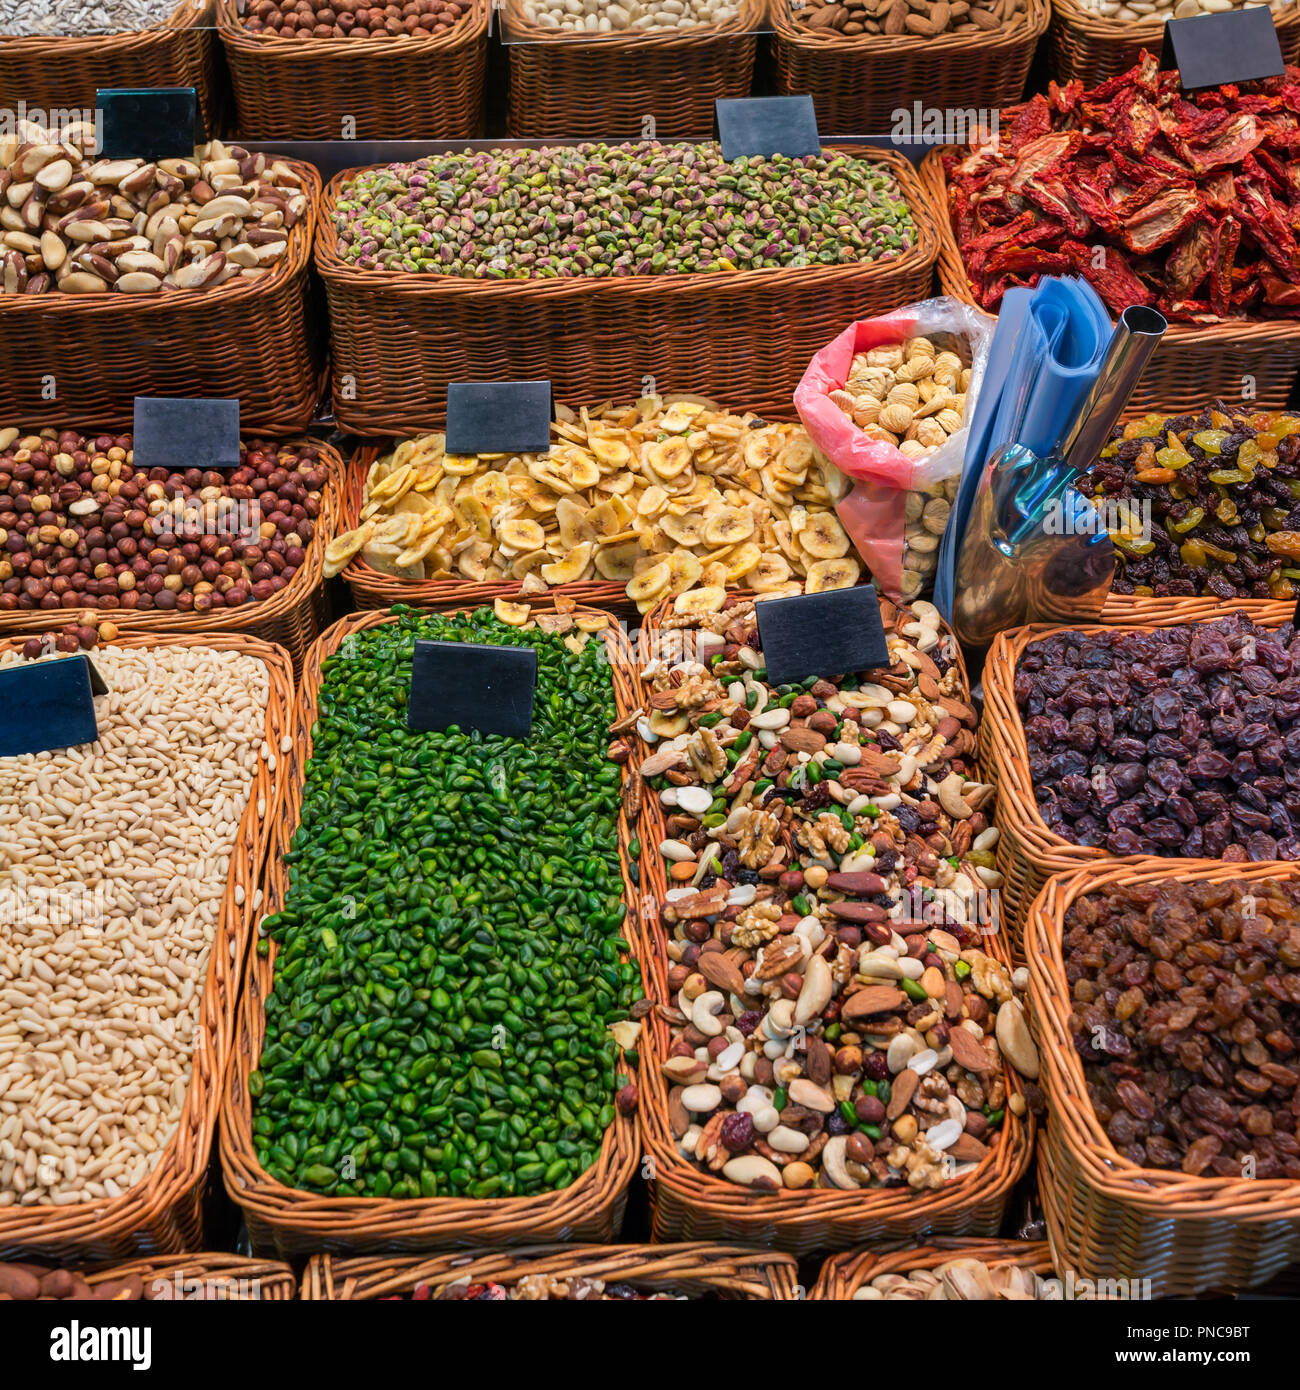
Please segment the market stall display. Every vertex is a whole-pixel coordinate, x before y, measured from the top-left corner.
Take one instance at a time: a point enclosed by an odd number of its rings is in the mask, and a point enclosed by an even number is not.
[[[774,594],[808,586],[813,591],[855,583],[863,573],[830,506],[838,486],[833,470],[817,462],[801,427],[728,411],[698,397],[645,397],[631,405],[557,412],[550,455],[448,459],[442,434],[408,442],[371,464],[364,453],[354,468],[344,530],[327,554],[326,572],[343,571],[360,606],[525,599],[555,589],[580,602],[645,613],[664,596],[698,588],[747,587]],[[467,526],[475,539],[462,544]]]
[[[329,446],[301,441],[278,444],[254,439],[241,446],[241,467],[208,471],[135,468],[131,436],[49,429],[29,435],[11,427],[0,431],[0,545],[0,634],[41,635],[59,621],[78,616],[94,621],[111,618],[115,631],[241,631],[285,647],[297,670],[324,617],[323,556],[333,531],[343,473],[341,461]]]
[[[936,243],[925,202],[910,165],[894,152],[824,149],[820,156],[723,161],[716,145],[638,143],[469,152],[346,172],[330,182],[315,256],[331,308],[336,415],[349,429],[371,435],[437,428],[447,381],[549,378],[560,401],[635,400],[649,376],[663,393],[706,381],[719,398],[782,416],[809,355],[853,317],[915,299],[928,288]]]
[[[993,830],[984,812],[992,789],[974,779],[972,720],[956,645],[928,604],[915,613],[883,606],[892,669],[774,689],[766,680],[752,601],[735,597],[709,616],[665,603],[635,725],[645,751],[635,759],[642,887],[648,898],[642,953],[653,964],[659,1008],[649,1019],[642,1120],[656,1167],[653,1228],[660,1238],[762,1239],[797,1253],[928,1231],[991,1233],[998,1227],[1008,1191],[1028,1161],[1028,1102],[1020,1076],[1037,1075],[1035,1048],[997,934]],[[675,661],[667,641],[693,636],[695,653]]]
[[[772,0],[771,15],[777,91],[788,94],[812,93],[820,127],[829,132],[886,132],[905,142],[935,135],[925,121],[966,120],[968,112],[991,111],[1022,98],[1036,45],[1047,29],[1051,10],[1047,0],[998,0],[977,5],[955,0]],[[964,128],[959,138],[976,132]]]
[[[1294,1025],[1296,879],[1293,871],[1274,864],[1160,865],[1148,860],[1122,867],[1101,864],[1053,877],[1031,907],[1026,929],[1032,1001],[1049,1110],[1038,1171],[1040,1194],[1054,1243],[1062,1258],[1085,1277],[1140,1280],[1148,1297],[1186,1297],[1217,1288],[1242,1288],[1263,1282],[1295,1261],[1300,1248],[1300,1170],[1291,1039]],[[1114,982],[1118,952],[1127,958]],[[1164,1119],[1158,1127],[1151,1123],[1157,1105]]]
[[[218,36],[229,67],[240,132],[261,139],[466,139],[479,134],[485,77],[489,7],[486,0],[408,0],[402,5],[373,5],[360,0],[336,0],[335,4],[262,0],[216,0]]]
[[[270,823],[278,812],[293,676],[284,652],[250,638],[215,633],[204,638],[123,636],[93,654],[109,693],[96,701],[99,739],[94,745],[0,760],[0,793],[5,808],[3,998],[0,1032],[0,1253],[67,1261],[120,1259],[137,1252],[196,1246],[220,1086],[229,1054],[241,960],[255,920],[257,881]],[[69,809],[53,844],[38,807],[23,790],[33,786]],[[0,670],[23,661],[18,638],[0,642]]]
[[[529,628],[504,623],[487,610],[457,615],[364,615],[339,622],[311,649],[296,712],[296,760],[267,864],[264,934],[252,960],[223,1107],[222,1158],[227,1191],[244,1212],[254,1246],[287,1254],[320,1249],[434,1249],[487,1237],[508,1245],[550,1237],[609,1239],[617,1229],[636,1157],[636,1088],[627,1083],[622,1051],[634,1049],[640,1028],[627,1014],[639,991],[640,967],[626,956],[618,764],[604,760],[619,668],[603,656],[608,615],[549,603],[524,616]],[[527,741],[452,729],[440,734],[412,732],[405,721],[416,638],[534,647],[539,655],[533,733]]]
[[[610,139],[654,136],[660,139],[700,138],[712,130],[715,100],[750,96],[759,32],[767,28],[763,0],[645,0],[504,0],[498,11],[500,32],[510,66],[506,132],[513,138]]]
[[[589,1301],[706,1298],[785,1301],[794,1299],[798,1273],[791,1257],[767,1251],[726,1246],[681,1244],[614,1246],[547,1246],[497,1252],[481,1251],[435,1258],[379,1257],[345,1260],[328,1255],[314,1257],[305,1270],[303,1298],[336,1301],[367,1299],[525,1301],[546,1300]]]
[[[195,150],[193,160],[98,159],[95,126],[83,122],[58,138],[25,124],[20,135],[0,137],[0,183],[5,189],[3,291],[0,295],[0,366],[7,416],[30,426],[126,427],[135,395],[189,394],[238,397],[245,429],[288,432],[306,427],[320,392],[318,350],[309,333],[308,260],[321,181],[313,167],[214,141]]]
[[[1300,360],[1300,253],[1287,221],[1289,136],[1300,107],[1300,70],[1252,84],[1180,94],[1177,72],[1160,72],[1155,58],[1146,53],[1138,66],[1086,92],[1060,88],[1002,112],[999,138],[969,150],[927,154],[921,173],[942,211],[940,277],[946,292],[995,311],[1007,288],[1069,272],[1088,279],[1115,315],[1130,305],[1152,305],[1170,321],[1170,330],[1130,404],[1133,409],[1198,410],[1206,397],[1245,398],[1263,408],[1285,406]]]
[[[215,127],[223,106],[214,27],[215,0],[66,0],[48,0],[38,5],[28,0],[6,0],[0,7],[0,94],[6,104],[24,101],[29,111],[93,111],[98,89],[194,87],[202,117],[209,130]]]

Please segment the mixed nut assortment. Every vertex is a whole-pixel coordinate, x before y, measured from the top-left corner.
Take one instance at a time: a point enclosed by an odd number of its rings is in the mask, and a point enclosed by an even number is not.
[[[287,251],[291,232],[307,213],[309,204],[300,176],[286,162],[213,141],[197,150],[193,159],[98,159],[94,126],[85,123],[64,133],[62,141],[26,124],[23,136],[0,136],[0,242],[4,255],[0,294],[124,292],[134,294],[186,289],[205,290],[238,278],[253,279],[268,273]]]
[[[730,23],[740,15],[740,0],[523,0],[523,14],[533,24],[566,32],[615,33],[626,31],[663,32]]]
[[[327,474],[317,447],[305,444],[277,444],[254,440],[241,445],[241,465],[234,469],[135,469],[130,435],[86,436],[75,430],[46,429],[26,436],[14,427],[0,429],[0,612],[65,609],[205,612],[268,600],[289,584],[303,564],[315,534]]]
[[[977,303],[994,311],[1010,286],[1037,284],[1040,275],[1078,274],[1089,281],[1114,315],[1133,305],[1152,305],[1171,321],[1205,323],[1242,318],[1291,318],[1300,315],[1300,256],[1290,208],[1295,126],[1300,118],[1300,68],[1262,81],[1184,91],[1177,70],[1160,72],[1157,59],[1145,51],[1138,65],[1086,92],[1077,80],[1001,112],[999,138],[962,155],[945,155],[951,223]]]
[[[971,370],[963,354],[964,343],[955,335],[916,336],[900,344],[878,347],[855,355],[845,386],[828,397],[872,439],[891,444],[913,462],[921,463],[963,427]],[[908,601],[921,595],[937,568],[940,544],[960,482],[960,460],[950,477],[909,493],[905,503],[901,596]]]
[[[1019,658],[1014,681],[1038,812],[1047,827],[1072,843],[1100,847],[1119,855],[1153,854],[1243,860],[1300,859],[1300,641],[1290,621],[1271,629],[1257,626],[1238,613],[1216,621],[1147,630],[1061,631],[1031,643]]]
[[[920,1268],[904,1273],[884,1273],[859,1286],[853,1293],[853,1301],[1041,1301],[1053,1297],[1047,1281],[1033,1270],[1013,1263],[992,1264],[964,1255],[930,1268]]]
[[[635,1108],[635,1089],[619,1084],[620,1049],[633,1048],[640,1026],[628,1017],[639,990],[639,970],[622,958],[625,908],[617,833],[621,769],[603,757],[615,705],[609,667],[597,642],[576,651],[560,635],[575,619],[558,611],[526,632],[482,611],[460,617],[405,612],[395,622],[356,632],[325,663],[299,825],[287,856],[288,886],[283,906],[262,928],[279,944],[258,1071],[251,1076],[254,1144],[261,1167],[285,1185],[340,1197],[524,1196],[564,1188],[593,1166],[618,1105]],[[451,728],[442,733],[410,731],[406,721],[416,639],[532,647],[538,660],[532,733],[526,741]]]
[[[846,155],[743,157],[727,162],[717,144],[641,142],[450,153],[358,172],[343,184],[336,202],[337,255],[360,269],[380,269],[472,278],[562,278],[724,272],[780,266],[865,263],[896,255],[912,247],[916,228],[894,173],[878,163]]]
[[[362,38],[368,37],[427,38],[445,33],[472,11],[470,0],[391,0],[381,5],[368,0],[248,0],[242,11],[242,26],[248,33],[288,38],[312,39],[339,37]]]
[[[701,399],[651,397],[631,405],[559,410],[547,455],[460,457],[446,455],[442,434],[407,442],[373,464],[366,478],[358,527],[340,536],[326,550],[326,573],[339,573],[357,553],[374,569],[412,579],[462,578],[475,582],[519,582],[523,595],[544,593],[553,586],[590,580],[620,582],[644,614],[662,598],[702,586],[710,592],[743,585],[760,592],[820,591],[854,584],[861,570],[832,506],[843,485],[837,470],[817,459],[802,427],[729,412]]]
[[[1261,412],[1219,403],[1197,415],[1167,418],[1157,413],[1119,427],[1080,486],[1094,501],[1114,510],[1111,536],[1117,548],[1114,593],[1166,597],[1207,595],[1222,599],[1245,598],[1290,600],[1300,592],[1300,415],[1286,412]],[[1150,527],[1140,524],[1149,509]]]
[[[715,614],[668,616],[665,634],[687,630],[696,638],[688,660],[658,657],[643,669],[649,690],[644,709],[615,725],[653,745],[624,788],[629,816],[653,796],[661,807],[667,834],[651,849],[663,857],[670,885],[660,909],[669,995],[656,1006],[672,1033],[661,1067],[668,1084],[668,1118],[680,1153],[730,1182],[763,1190],[900,1185],[927,1190],[972,1170],[995,1144],[1007,1108],[1023,1114],[1026,1095],[1008,1082],[1004,1059],[1034,1078],[1039,1061],[1017,993],[1025,981],[982,948],[997,921],[983,906],[1001,883],[991,857],[998,835],[984,812],[993,788],[971,780],[975,712],[966,701],[955,644],[928,603],[908,610],[881,603],[892,663],[889,670],[773,688],[766,679],[753,602],[732,597]]]
[[[1081,895],[1067,909],[1062,950],[1072,1003],[1070,1026],[1084,1069],[1089,1099],[1110,1140],[1124,1157],[1137,1165],[1226,1178],[1300,1179],[1300,1076],[1295,1057],[1300,1011],[1300,887],[1293,879],[1189,881],[1167,879]]]
[[[1022,22],[1027,12],[1027,0],[986,0],[973,4],[968,0],[789,0],[791,16],[800,25],[819,33],[855,36],[860,34],[928,38],[948,33],[974,34],[996,30]]]
[[[175,1132],[188,1089],[210,950],[227,890],[230,864],[260,759],[272,762],[279,751],[264,742],[269,683],[264,663],[235,652],[161,645],[149,648],[100,648],[94,660],[110,691],[94,701],[99,738],[89,745],[3,760],[0,781],[0,916],[5,928],[0,944],[0,1207],[75,1204],[119,1196],[149,1175]],[[0,653],[0,671],[23,659],[13,651]]]

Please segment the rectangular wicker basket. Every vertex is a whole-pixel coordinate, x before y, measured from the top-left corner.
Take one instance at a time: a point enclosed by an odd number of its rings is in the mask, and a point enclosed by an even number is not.
[[[1240,879],[1262,881],[1297,877],[1296,866],[1147,859],[1096,863],[1051,877],[1030,908],[1024,936],[1030,972],[1031,1015],[1042,1062],[1040,1082],[1047,1096],[1048,1114],[1038,1172],[1039,1191],[1057,1264],[1090,1279],[1150,1280],[1149,1296],[1188,1298],[1210,1290],[1239,1289],[1263,1283],[1300,1259],[1300,1181],[1193,1176],[1182,1172],[1138,1167],[1115,1150],[1088,1097],[1083,1068],[1071,1034],[1071,993],[1063,958],[1062,933],[1066,911],[1080,896],[1110,887],[1167,881]]]
[[[865,265],[817,266],[611,279],[473,280],[428,274],[358,270],[344,263],[336,253],[335,208],[342,184],[358,170],[340,173],[325,191],[315,258],[330,305],[335,410],[341,426],[363,436],[416,433],[438,428],[447,381],[549,378],[558,400],[636,399],[648,375],[664,393],[706,380],[722,400],[744,400],[759,412],[789,413],[790,398],[811,356],[848,322],[926,296],[939,245],[928,201],[910,163],[893,151],[872,148],[868,155],[896,176],[917,225],[917,244],[898,256]]]
[[[742,0],[736,18],[726,23],[673,31],[629,32],[596,36],[541,28],[526,17],[522,0],[506,0],[500,14],[509,67],[507,131],[512,138],[551,138],[605,140],[647,138],[647,118],[653,122],[651,136],[658,139],[707,138],[713,128],[715,99],[750,95],[759,31],[766,25],[763,0]],[[823,123],[823,130],[850,129]]]
[[[434,1291],[463,1280],[511,1284],[525,1277],[581,1278],[633,1285],[639,1289],[745,1301],[792,1301],[797,1297],[798,1269],[792,1258],[771,1252],[718,1245],[684,1244],[678,1245],[536,1246],[504,1251],[477,1250],[433,1258],[381,1256],[349,1260],[323,1255],[311,1258],[304,1273],[301,1298],[312,1301],[374,1300],[409,1295],[418,1283],[429,1284]]]
[[[230,72],[240,130],[248,139],[458,139],[475,137],[481,127],[489,9],[488,0],[471,0],[469,13],[450,29],[433,37],[301,38],[250,32],[242,23],[243,0],[217,0],[219,37]]]
[[[597,1163],[568,1188],[531,1197],[406,1199],[327,1197],[283,1186],[260,1167],[253,1138],[249,1079],[259,1062],[265,1031],[265,1002],[273,985],[277,947],[273,941],[266,956],[259,955],[255,933],[238,1017],[235,1050],[221,1106],[220,1154],[226,1191],[243,1212],[254,1250],[289,1258],[325,1250],[335,1253],[420,1252],[484,1244],[515,1245],[542,1240],[612,1241],[621,1226],[627,1193],[640,1153],[637,1118],[618,1111],[605,1136]],[[286,791],[266,859],[261,907],[270,915],[282,906],[287,885],[283,859],[299,823],[306,765],[311,756],[324,660],[351,634],[395,620],[390,615],[371,612],[344,618],[325,631],[308,653],[293,714],[293,749],[286,774]],[[611,667],[616,693],[631,677],[611,645]],[[626,876],[628,828],[620,815],[619,840]],[[636,901],[631,883],[624,878],[630,914]]]
[[[179,1124],[148,1176],[119,1197],[61,1206],[40,1205],[0,1207],[0,1259],[33,1256],[43,1261],[73,1262],[123,1260],[135,1255],[201,1249],[203,1200],[209,1172],[209,1159],[234,1032],[235,1011],[248,941],[255,936],[256,895],[268,842],[286,782],[283,770],[264,758],[259,763],[232,856],[219,922],[210,951],[197,1025],[192,1070]],[[288,655],[280,649],[248,637],[226,633],[200,636],[124,635],[113,644],[124,648],[197,647],[246,655],[264,662],[270,676],[265,743],[277,750],[290,728],[294,683]],[[0,650],[14,650],[22,639],[0,639]]]
[[[117,293],[0,295],[0,417],[33,426],[130,429],[135,396],[239,397],[243,432],[282,435],[302,432],[310,423],[323,386],[320,326],[309,279],[309,261],[322,182],[313,165],[285,160],[301,178],[309,211],[291,232],[288,251],[270,272],[254,280],[237,278],[211,290],[178,290],[132,296]]]
[[[1201,411],[1208,399],[1238,400],[1242,395],[1244,376],[1254,377],[1253,404],[1260,409],[1285,408],[1300,371],[1300,320],[1242,320],[1199,326],[1172,322],[1128,403],[1130,412],[1161,410],[1170,415]],[[942,292],[971,305],[975,300],[951,224],[947,183],[942,161],[954,146],[928,152],[920,167],[920,178],[927,191],[940,241],[938,268]]]
[[[655,1240],[730,1240],[784,1250],[798,1256],[880,1241],[913,1238],[930,1234],[992,1236],[999,1232],[1011,1190],[1028,1169],[1033,1147],[1033,1116],[1017,1117],[1009,1108],[998,1140],[974,1171],[935,1190],[915,1192],[905,1188],[784,1190],[771,1194],[753,1191],[706,1172],[680,1154],[668,1120],[668,1086],[661,1068],[671,1045],[670,1027],[656,1008],[647,1015],[642,1035],[640,1076],[641,1122],[647,1156],[655,1166],[651,1189],[652,1230]],[[652,852],[641,857],[641,906],[637,918],[641,958],[648,970],[647,990],[656,1005],[671,1007],[667,958],[659,910],[669,886],[661,855]],[[664,812],[657,796],[646,796],[641,814],[640,842],[655,847],[668,836]],[[643,626],[651,652],[657,651],[656,635],[671,606],[664,602],[647,616]],[[640,680],[620,693],[620,718],[626,717],[643,704]],[[990,935],[984,949],[1005,964],[1008,959],[1000,935]],[[629,766],[639,764],[649,750],[634,734],[623,735],[636,744]],[[1003,1067],[1009,1093],[1023,1093],[1023,1085],[1011,1067]],[[964,690],[968,689],[964,665],[959,665]]]
[[[898,110],[911,114],[914,101],[922,100],[928,109],[996,109],[1021,100],[1035,50],[1049,23],[1049,0],[1028,0],[1027,12],[1019,23],[989,32],[943,34],[929,39],[916,36],[844,35],[832,29],[812,29],[792,18],[788,0],[772,0],[774,58],[777,91],[784,94],[812,94],[821,130],[879,132],[894,130]]]

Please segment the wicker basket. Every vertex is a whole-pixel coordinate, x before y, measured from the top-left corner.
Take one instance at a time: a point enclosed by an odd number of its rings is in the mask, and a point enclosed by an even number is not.
[[[180,0],[173,14],[162,24],[146,31],[80,36],[0,36],[0,106],[13,110],[23,101],[29,110],[95,110],[97,89],[194,87],[207,131],[218,130],[222,103],[210,0]]]
[[[1261,410],[1285,408],[1300,370],[1300,320],[1241,320],[1205,326],[1171,323],[1129,401],[1127,409],[1132,413],[1159,410],[1169,415],[1200,412],[1208,399],[1236,400],[1241,397],[1244,375],[1254,376],[1256,393],[1250,404]],[[953,146],[928,152],[919,169],[940,239],[938,270],[942,291],[964,303],[976,303],[951,224],[946,177],[941,159],[954,151]]]
[[[631,1284],[642,1290],[689,1294],[696,1298],[717,1297],[744,1300],[794,1300],[799,1271],[790,1257],[764,1251],[700,1244],[676,1245],[580,1246],[538,1246],[509,1251],[475,1251],[429,1259],[382,1256],[369,1259],[339,1260],[327,1255],[313,1257],[304,1271],[301,1298],[314,1301],[371,1300],[409,1294],[419,1282],[438,1288],[462,1280],[513,1283],[524,1276],[578,1277]]]
[[[893,151],[871,149],[868,157],[895,173],[917,224],[917,245],[897,257],[870,264],[600,279],[482,281],[408,272],[362,271],[346,265],[336,253],[335,208],[341,184],[359,171],[343,171],[325,190],[315,261],[325,284],[331,312],[335,411],[341,427],[363,436],[417,433],[438,428],[447,381],[550,378],[557,400],[636,399],[649,373],[662,394],[706,380],[721,400],[745,400],[759,412],[788,417],[792,393],[813,354],[853,319],[879,313],[927,295],[938,245],[929,204],[910,164]]]
[[[1019,659],[1029,644],[1061,630],[1104,633],[1115,629],[1090,625],[1069,629],[1053,625],[1030,625],[999,634],[990,650],[983,672],[984,710],[980,730],[981,758],[997,789],[994,820],[1001,832],[996,852],[998,871],[1003,875],[1002,902],[1003,922],[1018,960],[1028,945],[1022,934],[1030,904],[1052,874],[1105,863],[1131,862],[1100,848],[1074,844],[1048,829],[1039,815],[1029,772],[1027,743],[1014,692],[1014,678]],[[1133,625],[1136,630],[1224,616],[1236,609],[1225,605],[1213,613],[1179,610],[1170,599],[1168,621]],[[1179,866],[1220,862],[1167,857],[1156,862]],[[1275,628],[1293,615],[1288,611],[1256,622]]]
[[[669,1024],[654,1010],[644,1020],[640,1076],[642,1129],[647,1155],[655,1167],[651,1188],[653,1235],[656,1240],[693,1239],[735,1241],[787,1250],[798,1256],[877,1241],[911,1238],[931,1233],[992,1236],[999,1231],[1010,1192],[1029,1167],[1033,1141],[1033,1117],[1017,1117],[1008,1109],[997,1141],[975,1171],[934,1191],[914,1192],[904,1188],[786,1190],[772,1194],[757,1193],[705,1172],[679,1154],[668,1121],[668,1086],[660,1068],[671,1044]],[[641,861],[640,956],[649,973],[648,995],[666,1006],[672,997],[667,982],[668,961],[658,912],[669,885],[660,855],[644,854]],[[667,837],[665,814],[656,796],[645,797],[640,838],[644,845],[656,845]],[[642,627],[654,652],[655,636],[670,607],[666,601],[648,614]],[[989,936],[985,950],[1006,964],[1008,958],[999,936]],[[1016,1072],[1006,1067],[1008,1094],[1024,1093]],[[642,702],[639,687],[619,715],[628,714]],[[639,763],[643,745],[631,761]]]
[[[509,65],[508,135],[512,138],[551,138],[604,140],[645,138],[647,116],[653,119],[654,139],[708,138],[713,128],[715,99],[750,96],[759,31],[766,21],[763,0],[742,0],[736,18],[724,24],[661,32],[630,32],[597,36],[546,29],[527,19],[522,0],[506,0],[501,15]],[[844,129],[823,123],[822,129]]]
[[[1210,596],[1195,598],[1176,598],[1111,594],[1107,597],[1099,622],[1107,624],[1156,627],[1176,626],[1187,623],[1209,621],[1237,611],[1245,613],[1252,621],[1264,625],[1278,625],[1295,614],[1295,601],[1240,599],[1223,600]]]
[[[832,30],[813,30],[793,17],[787,0],[773,0],[772,8],[777,92],[795,94],[812,93],[820,129],[838,132],[882,132],[894,129],[896,111],[912,112],[914,101],[938,109],[997,109],[1022,99],[1035,48],[1049,25],[1049,0],[1028,0],[1028,11],[1020,23],[991,32],[952,33],[924,39],[916,36],[844,35]]]
[[[255,280],[235,279],[212,290],[176,290],[153,294],[50,294],[0,296],[0,416],[23,420],[28,427],[131,428],[135,396],[238,397],[241,403],[241,427],[246,435],[299,433],[309,425],[323,386],[318,317],[310,295],[309,261],[321,184],[314,166],[285,160],[302,179],[310,210],[290,234],[288,251],[269,273]],[[52,400],[44,393],[51,384],[58,393]]]
[[[260,759],[231,861],[220,920],[212,943],[198,1020],[192,1073],[179,1123],[150,1174],[119,1197],[65,1206],[42,1205],[0,1207],[0,1259],[33,1255],[45,1261],[122,1260],[137,1254],[183,1251],[201,1246],[202,1202],[208,1177],[208,1162],[232,1040],[245,949],[253,932],[256,910],[254,901],[273,821],[277,814],[286,779]],[[265,740],[276,749],[290,729],[294,684],[288,656],[276,647],[241,635],[213,634],[204,637],[124,635],[113,644],[124,648],[199,647],[242,654],[263,661],[270,675]],[[20,639],[0,640],[0,650],[14,650]]]
[[[1016,1265],[1049,1278],[1054,1272],[1048,1242],[1012,1240],[973,1240],[937,1238],[925,1246],[913,1247],[883,1253],[867,1250],[847,1251],[827,1259],[809,1296],[814,1301],[852,1301],[858,1288],[884,1274],[903,1274],[920,1269],[931,1270],[954,1259],[967,1258],[979,1260],[991,1267]]]
[[[242,21],[242,0],[217,0],[219,35],[230,71],[238,115],[238,128],[248,139],[462,139],[475,137],[481,126],[489,8],[487,0],[473,0],[471,11],[450,29],[435,37],[305,38],[249,33]]]
[[[1128,71],[1137,63],[1142,50],[1160,53],[1165,20],[1155,19],[1133,22],[1104,17],[1075,0],[1052,0],[1050,39],[1052,73],[1058,81],[1080,80],[1087,90],[1108,78]],[[1300,60],[1300,6],[1290,4],[1272,12],[1284,60],[1292,65]]]
[[[1065,913],[1078,896],[1109,887],[1157,881],[1294,878],[1300,870],[1271,863],[1171,862],[1149,859],[1093,864],[1052,878],[1030,908],[1025,928],[1033,1018],[1042,1062],[1040,1082],[1047,1096],[1049,1114],[1037,1179],[1057,1263],[1090,1279],[1149,1279],[1149,1297],[1187,1297],[1209,1290],[1246,1287],[1265,1282],[1300,1258],[1300,1181],[1203,1177],[1136,1166],[1115,1151],[1088,1098],[1083,1069],[1070,1031],[1071,995],[1063,961],[1062,932]]]
[[[222,1103],[220,1150],[226,1191],[243,1212],[255,1251],[272,1251],[283,1258],[321,1251],[362,1254],[390,1250],[416,1253],[485,1243],[515,1245],[543,1239],[611,1241],[621,1224],[626,1197],[640,1151],[636,1118],[618,1113],[604,1139],[597,1163],[567,1189],[531,1197],[472,1199],[331,1198],[289,1188],[273,1179],[258,1163],[253,1139],[249,1076],[258,1064],[265,1032],[264,1003],[272,987],[277,947],[273,941],[266,956],[258,955],[254,941],[239,1016],[235,1052]],[[345,617],[327,630],[308,652],[294,715],[294,751],[285,794],[270,845],[263,884],[263,908],[273,914],[282,906],[286,886],[282,858],[299,823],[305,767],[311,755],[323,661],[351,634],[395,620],[391,615],[371,612]],[[611,642],[611,666],[617,698],[623,702],[633,678]],[[619,838],[624,851],[631,832],[620,815]],[[631,914],[636,901],[630,882],[624,882]]]
[[[188,1255],[178,1259],[175,1255],[157,1256],[86,1272],[85,1278],[91,1287],[137,1275],[160,1296],[152,1301],[162,1301],[163,1295],[157,1284],[172,1285],[172,1291],[164,1296],[168,1299],[185,1299],[185,1289],[199,1280],[212,1284],[215,1291],[228,1287],[230,1298],[240,1301],[292,1301],[298,1295],[298,1281],[288,1264],[247,1258],[222,1252]],[[256,1290],[256,1300],[245,1299],[242,1294]]]
[[[32,636],[55,630],[85,610],[111,621],[121,633],[197,635],[221,631],[241,633],[287,649],[295,673],[300,671],[308,647],[317,638],[328,613],[323,574],[323,551],[337,531],[345,469],[337,452],[327,445],[304,440],[296,442],[318,448],[328,476],[321,498],[321,509],[304,564],[290,582],[267,601],[202,613],[153,610],[88,610],[70,609],[0,611],[0,636]]]

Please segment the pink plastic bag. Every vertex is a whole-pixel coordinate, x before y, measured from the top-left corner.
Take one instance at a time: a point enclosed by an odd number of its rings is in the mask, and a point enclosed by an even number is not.
[[[967,434],[995,325],[995,319],[954,299],[942,297],[911,305],[882,317],[855,322],[812,359],[794,395],[796,408],[813,446],[843,474],[844,489],[836,499],[836,511],[848,535],[879,587],[895,601],[903,601],[904,516],[909,492],[930,490],[937,483],[960,475]],[[971,382],[966,394],[962,428],[924,458],[914,462],[889,442],[872,439],[828,397],[845,385],[856,354],[914,337],[948,333],[962,338],[971,367]]]

